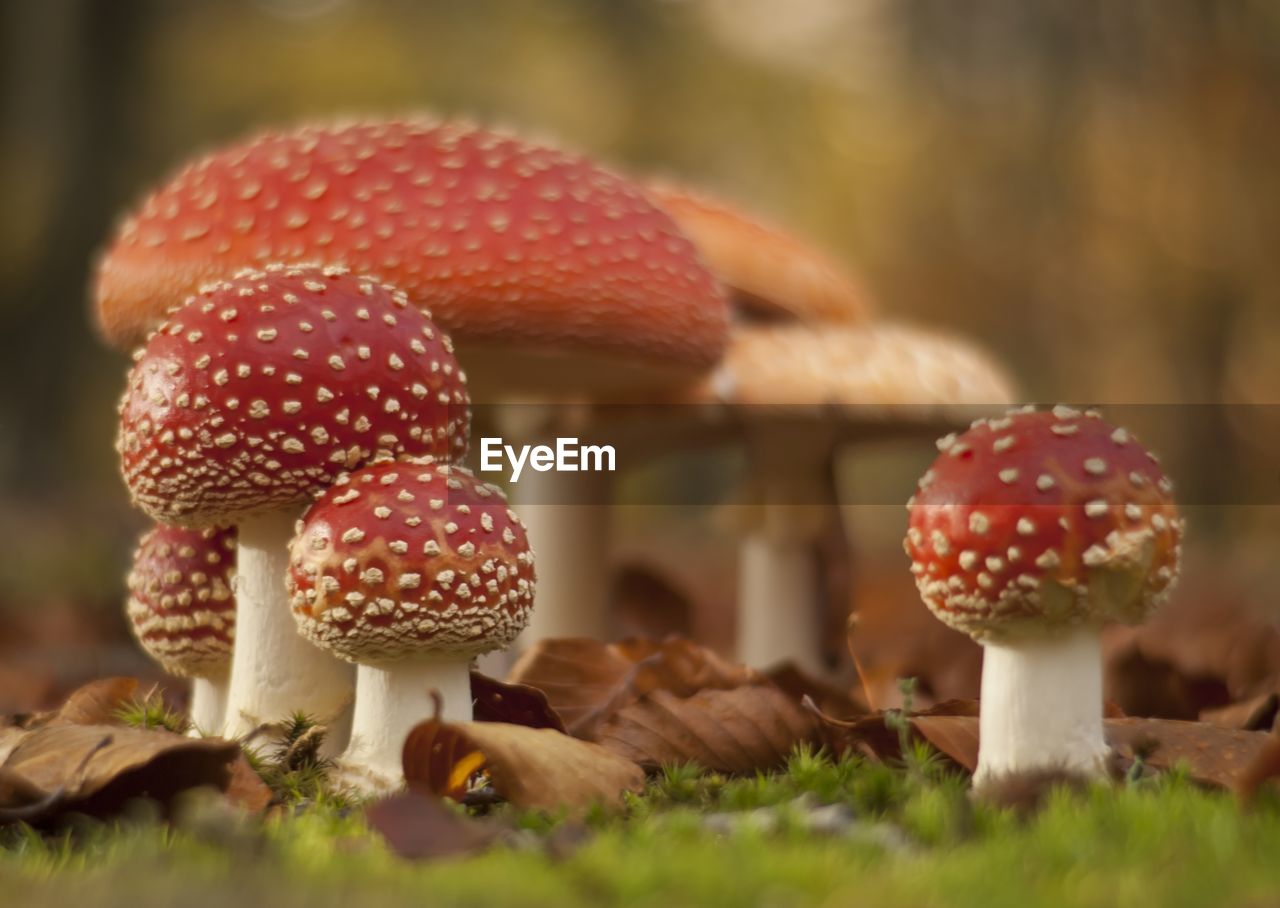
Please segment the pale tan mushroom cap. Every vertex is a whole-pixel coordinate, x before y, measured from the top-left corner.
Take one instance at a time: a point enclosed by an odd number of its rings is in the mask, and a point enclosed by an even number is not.
[[[816,248],[721,202],[694,194],[685,188],[658,183],[648,187],[653,199],[691,240],[716,277],[731,291],[735,303],[742,309],[767,315],[848,323],[863,323],[872,312],[867,293],[857,280]]]
[[[791,324],[738,327],[732,336],[730,349],[717,371],[692,391],[690,402],[770,406],[852,406],[889,409],[895,417],[930,419],[946,416],[948,408],[1004,406],[1013,402],[1016,391],[1011,377],[991,356],[964,339],[902,325],[885,323],[862,326]]]

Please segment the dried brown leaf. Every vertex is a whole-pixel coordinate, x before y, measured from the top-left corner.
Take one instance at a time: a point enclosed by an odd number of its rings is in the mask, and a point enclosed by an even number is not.
[[[230,764],[230,776],[226,790],[226,798],[228,802],[249,813],[263,813],[270,807],[273,797],[270,787],[266,784],[241,753]]]
[[[138,679],[130,677],[111,677],[92,681],[73,691],[49,721],[48,725],[108,725],[119,724],[116,716],[119,710],[135,697],[139,684]]]
[[[854,610],[847,620],[847,645],[863,684],[864,698],[871,708],[883,709],[903,705],[899,678],[916,678],[913,701],[916,708],[926,707],[950,698],[973,698],[979,693],[982,655],[981,646],[936,619],[920,598],[908,573],[893,565],[891,570],[869,564],[857,573]]]
[[[405,777],[411,788],[460,801],[479,779],[485,779],[497,795],[519,807],[547,810],[567,809],[576,813],[597,802],[609,806],[620,806],[625,791],[638,791],[644,784],[644,774],[637,765],[591,743],[578,740],[554,730],[487,722],[447,723],[432,720],[419,724],[410,734],[404,749]]]
[[[861,695],[818,679],[810,675],[788,662],[769,670],[765,677],[797,703],[808,697],[825,714],[846,718],[868,714],[869,708]]]
[[[1220,727],[1209,723],[1162,719],[1125,718],[1104,720],[1104,728],[1107,741],[1122,760],[1130,761],[1140,757],[1148,767],[1158,770],[1168,770],[1178,764],[1186,765],[1192,779],[1199,783],[1233,789],[1267,745],[1272,736],[1265,733]]]
[[[660,689],[617,711],[599,727],[599,741],[605,748],[651,771],[664,765],[694,762],[708,770],[739,774],[772,769],[782,765],[797,743],[815,741],[816,723],[796,702],[780,690],[768,685],[736,688],[731,690],[705,689],[685,698]]]
[[[549,702],[572,735],[594,741],[596,727],[616,711],[653,691],[666,690],[684,698],[704,689],[731,689],[750,684],[764,684],[766,679],[751,669],[728,661],[689,640],[673,637],[661,641],[633,639],[610,644],[587,638],[564,638],[541,641],[524,654],[510,673],[508,680],[537,688],[545,693]]]
[[[147,797],[167,805],[178,792],[205,784],[225,791],[230,781],[230,765],[241,752],[235,743],[217,739],[194,739],[160,730],[143,730],[107,725],[52,725],[25,733],[10,751],[0,770],[10,782],[5,787],[19,803],[0,803],[0,807],[31,807],[31,797],[38,792],[48,802],[43,809],[23,818],[31,822],[46,820],[70,810],[97,816],[109,815],[134,798]]]
[[[914,740],[927,742],[958,766],[970,772],[976,767],[978,746],[978,702],[974,700],[950,700],[908,715],[909,727]],[[870,759],[882,762],[902,759],[901,737],[893,722],[897,715],[896,711],[882,711],[850,720],[840,720],[823,713],[809,700],[806,705],[819,721],[823,743],[834,753],[856,753]]]
[[[451,809],[438,798],[420,791],[407,791],[375,803],[366,809],[365,816],[370,826],[381,834],[394,853],[407,860],[425,860],[473,855],[486,850],[502,832],[498,827],[471,819]]]
[[[1200,715],[1200,720],[1227,727],[1255,731],[1269,731],[1274,729],[1280,716],[1280,698],[1274,691],[1245,699],[1227,706],[1203,711]]]
[[[1237,796],[1245,803],[1252,802],[1263,785],[1280,777],[1280,735],[1272,734],[1236,780],[1235,789]]]
[[[1132,715],[1195,719],[1202,712],[1274,690],[1280,678],[1280,631],[1267,602],[1232,582],[1228,571],[1189,572],[1179,588],[1179,595],[1150,620],[1136,627],[1116,626],[1107,629],[1103,638],[1109,692]]]
[[[565,729],[561,718],[551,707],[545,694],[540,690],[529,685],[499,681],[476,671],[471,671],[471,688],[474,705],[474,720],[486,722],[502,722],[536,728],[550,728],[564,733]]]

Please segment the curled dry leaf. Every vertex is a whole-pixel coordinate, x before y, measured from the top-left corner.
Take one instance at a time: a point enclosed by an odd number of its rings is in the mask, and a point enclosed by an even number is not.
[[[32,730],[52,725],[109,725],[118,723],[117,712],[136,697],[139,684],[138,679],[130,677],[110,677],[91,681],[72,691],[60,707],[54,710],[9,718],[4,727]]]
[[[89,682],[72,692],[50,721],[49,725],[101,725],[116,724],[118,711],[135,698],[139,685],[138,679],[130,677],[110,677]]]
[[[142,730],[110,725],[52,725],[26,732],[11,746],[0,770],[0,791],[14,800],[0,803],[8,818],[42,823],[70,810],[97,816],[109,816],[133,798],[147,797],[167,805],[177,793],[190,788],[209,785],[225,792],[230,781],[231,765],[241,752],[235,743],[217,739],[195,739],[159,730]]]
[[[978,751],[978,702],[973,700],[948,700],[905,717],[912,740],[927,742],[959,767],[969,772],[976,768]],[[805,706],[819,721],[823,743],[835,754],[854,753],[878,762],[902,760],[902,737],[896,725],[900,713],[896,711],[880,711],[850,720],[840,720],[820,712],[811,699],[806,699]]]
[[[563,733],[566,731],[560,717],[551,707],[545,694],[540,690],[529,685],[499,681],[476,671],[471,671],[471,684],[475,721],[502,722],[536,728],[550,728]]]
[[[815,741],[816,723],[793,699],[775,687],[764,685],[730,689],[706,689],[684,698],[665,690],[656,690],[615,712],[599,726],[598,739],[603,747],[651,771],[663,765],[694,762],[705,769],[734,774],[750,773],[780,767],[797,743]]]
[[[271,806],[273,799],[272,791],[241,753],[230,763],[228,784],[225,790],[227,802],[249,813],[261,813]]]
[[[1123,718],[1104,720],[1104,730],[1107,741],[1122,761],[1129,762],[1139,758],[1148,766],[1157,770],[1168,770],[1179,764],[1185,765],[1192,779],[1202,784],[1233,789],[1267,746],[1272,736],[1262,732],[1225,728],[1208,723],[1161,719]]]
[[[1238,728],[1251,731],[1270,731],[1280,727],[1280,696],[1273,692],[1253,696],[1227,706],[1203,711],[1200,715],[1201,720],[1231,728]]]
[[[382,835],[393,852],[406,860],[424,860],[472,855],[487,849],[502,832],[497,826],[469,818],[450,808],[438,798],[420,791],[407,791],[376,802],[365,810],[367,823]]]
[[[1107,670],[1107,689],[1129,714],[1194,720],[1202,712],[1274,690],[1280,677],[1280,629],[1266,601],[1259,601],[1232,577],[1231,566],[1218,564],[1211,570],[1185,570],[1178,595],[1143,625],[1109,627],[1104,634],[1104,654]]]
[[[1280,734],[1273,733],[1236,780],[1235,791],[1240,800],[1247,804],[1253,801],[1264,784],[1280,778]]]
[[[634,639],[608,644],[590,638],[560,638],[540,641],[524,654],[512,670],[507,680],[540,689],[573,736],[594,741],[598,725],[618,710],[651,692],[663,690],[684,698],[704,689],[729,689],[768,682],[753,670],[723,659],[710,650],[685,639],[672,637],[661,641]]]
[[[431,719],[413,728],[404,747],[404,773],[410,788],[459,801],[486,782],[498,796],[517,806],[551,811],[564,808],[577,813],[596,803],[615,807],[621,805],[624,792],[641,790],[645,779],[641,768],[593,743],[578,740],[555,730],[489,722],[446,723]]]
[[[931,706],[950,698],[973,698],[979,693],[983,649],[966,635],[956,631],[934,618],[914,588],[911,576],[896,564],[887,567],[868,564],[861,566],[854,589],[856,605],[846,625],[847,648],[862,680],[865,699],[873,710],[902,706],[900,678],[916,678],[912,701],[917,708]]]
[[[801,670],[792,663],[787,662],[769,670],[766,674],[768,680],[799,704],[807,696],[824,714],[847,718],[868,714],[869,708],[861,695],[818,679]]]

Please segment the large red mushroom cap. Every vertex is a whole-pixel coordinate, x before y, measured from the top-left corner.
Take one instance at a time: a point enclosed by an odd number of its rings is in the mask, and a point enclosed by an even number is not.
[[[480,481],[467,469],[420,459],[378,463],[351,473],[317,499],[302,519],[292,545],[288,580],[294,614],[304,637],[351,662],[374,663],[429,653],[467,658],[507,646],[527,623],[534,596],[534,563],[525,530],[498,488]]]
[[[158,525],[140,538],[127,581],[128,592],[127,613],[133,632],[146,652],[170,674],[179,677],[207,677],[225,675],[229,669],[234,638],[235,605],[231,588],[235,565],[235,532],[229,529],[192,530]]]
[[[339,264],[401,287],[471,352],[490,344],[523,352],[574,352],[662,362],[687,371],[712,366],[725,344],[728,316],[723,294],[689,242],[668,215],[653,205],[641,187],[574,155],[473,126],[419,121],[391,121],[305,127],[266,135],[213,153],[184,169],[152,194],[120,227],[98,268],[96,294],[99,326],[110,343],[132,344],[159,321],[173,300],[246,267],[273,262]]]
[[[402,292],[340,269],[299,266],[248,272],[205,288],[169,317],[137,355],[120,409],[121,425],[118,443],[124,475],[136,504],[161,523],[192,526],[224,525],[302,501],[331,484],[339,474],[382,455],[463,456],[467,443],[469,404],[464,377],[455,360],[449,340]]]
[[[939,441],[940,456],[922,478],[909,506],[910,520],[905,546],[923,599],[939,619],[980,639],[997,639],[1047,627],[1140,622],[1162,602],[1177,576],[1183,524],[1171,495],[1172,487],[1153,456],[1127,430],[1112,426],[1093,413],[1058,407],[1051,411],[1017,411],[999,419],[977,421],[966,433]]]

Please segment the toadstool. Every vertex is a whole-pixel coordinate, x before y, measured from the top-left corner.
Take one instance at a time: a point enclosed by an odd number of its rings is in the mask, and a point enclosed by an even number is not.
[[[480,481],[467,469],[420,458],[377,463],[346,475],[309,507],[291,546],[288,579],[294,616],[303,635],[318,646],[358,666],[357,694],[350,746],[340,761],[363,788],[380,789],[403,784],[401,752],[410,729],[433,714],[432,691],[440,692],[444,721],[471,721],[470,662],[476,656],[506,647],[524,627],[534,601],[534,561],[523,527],[498,488]]]
[[[236,638],[225,732],[238,736],[298,710],[332,722],[350,699],[350,670],[300,639],[290,617],[285,585],[287,546],[306,500],[332,483],[343,472],[382,455],[429,454],[447,458],[465,453],[469,415],[465,380],[454,359],[450,342],[401,292],[337,268],[279,266],[210,285],[173,312],[136,355],[120,410],[119,450],[125,479],[135,504],[161,523],[193,527],[234,525],[238,528]]]
[[[966,433],[941,439],[939,457],[921,479],[911,502],[906,548],[922,598],[940,620],[974,637],[984,648],[980,729],[980,757],[974,781],[978,787],[1008,773],[1049,768],[1097,776],[1105,772],[1107,752],[1102,723],[1102,674],[1099,633],[1105,622],[1139,623],[1166,598],[1177,576],[1183,526],[1171,494],[1172,486],[1155,459],[1127,430],[1110,425],[1095,413],[1057,407],[1051,411],[1017,410],[1000,419],[976,421]]]
[[[685,381],[712,366],[726,341],[729,310],[719,286],[669,216],[650,201],[643,188],[576,155],[473,125],[416,119],[310,125],[265,135],[215,151],[188,166],[156,190],[122,223],[98,266],[95,293],[99,328],[112,344],[128,345],[157,324],[171,303],[205,282],[269,262],[336,264],[390,282],[424,306],[467,352],[464,364],[485,390],[553,388],[572,393]]]
[[[195,530],[158,525],[140,537],[127,580],[128,596],[126,612],[134,634],[145,651],[171,675],[191,679],[189,714],[194,731],[217,734],[223,723],[235,628],[235,606],[232,590],[235,561],[235,534],[232,530],[213,528]]]

